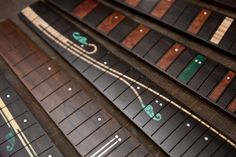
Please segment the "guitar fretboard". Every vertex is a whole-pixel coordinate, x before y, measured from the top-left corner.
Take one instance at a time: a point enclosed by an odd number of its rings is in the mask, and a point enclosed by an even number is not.
[[[60,0],[53,4],[61,8],[78,19],[80,21],[103,35],[139,58],[170,77],[182,85],[186,87],[212,104],[234,117],[236,116],[236,85],[235,72],[207,58],[201,53],[194,51],[183,44],[173,40],[146,26],[135,21],[119,12],[93,0],[82,0],[76,3],[76,2]],[[219,28],[226,29],[230,23],[230,19],[225,19]],[[216,42],[221,32],[218,30],[212,38]],[[194,24],[192,25],[190,30],[196,31]],[[95,6],[92,10],[87,8],[91,5]],[[206,11],[203,11],[202,14],[210,14]],[[194,23],[198,23],[198,18]]]
[[[147,78],[128,64],[118,58],[82,31],[59,15],[54,12],[41,3],[36,3],[31,6],[26,8],[21,12],[20,17],[41,37],[78,71],[82,75],[89,81],[106,97],[145,133],[170,156],[175,157],[183,156],[187,157],[192,156],[199,156],[203,157],[208,156],[230,156],[236,154],[235,144],[221,134],[205,122],[185,108],[176,100]],[[176,48],[172,52],[180,51],[184,48],[176,44]],[[141,25],[142,29],[141,33],[146,33],[149,29],[144,29]],[[198,56],[199,62],[204,61],[204,57]],[[119,20],[120,16],[116,14],[115,22]],[[109,27],[100,27],[109,31]],[[49,15],[53,17],[49,19]],[[106,12],[108,10],[102,9]],[[136,36],[134,32],[132,35]],[[42,14],[41,10],[44,10]]]
[[[111,115],[106,112],[96,99],[92,98],[81,86],[81,85],[66,72],[53,60],[25,35],[21,35],[24,33],[19,28],[10,23],[4,23],[7,27],[0,29],[1,34],[9,30],[11,33],[6,34],[4,39],[1,40],[5,47],[0,47],[0,54],[6,61],[19,78],[32,94],[42,107],[61,130],[78,152],[80,154],[87,157],[116,156],[129,156],[142,157],[151,156],[147,150],[122,126]],[[39,24],[41,29],[45,27],[47,23],[41,23],[42,21],[34,14],[30,14],[30,18],[36,18],[35,22]],[[47,12],[47,8],[39,4],[34,7],[40,11]],[[55,20],[59,20],[60,28],[67,29],[72,25],[66,25],[66,27],[62,27],[63,19],[56,18]],[[48,19],[54,19],[56,14],[52,12],[46,15]],[[13,44],[23,45],[27,48],[23,49],[23,50]],[[31,135],[35,138],[41,135],[40,133],[34,134]],[[14,39],[18,39],[17,42],[10,42]],[[61,157],[56,154],[52,156]],[[27,118],[30,123],[31,118]],[[45,147],[43,146],[38,148],[42,149]],[[27,15],[27,8],[25,12]]]
[[[63,156],[48,136],[46,132],[42,128],[39,123],[34,117],[31,112],[23,101],[17,93],[5,78],[0,71],[0,157],[6,157],[10,156],[15,157],[34,157],[38,156],[51,157],[63,157]],[[20,51],[26,51],[31,52],[34,51],[25,45],[26,44],[19,45],[19,42],[16,42],[15,37],[19,40],[21,40],[21,36],[16,36],[14,31],[15,27],[10,21],[5,21],[0,23],[0,49],[1,53],[8,52],[3,54],[12,59],[13,65],[19,64],[19,55]],[[13,50],[11,46],[17,46],[17,48]],[[12,45],[8,45],[10,44],[5,41],[12,43]]]

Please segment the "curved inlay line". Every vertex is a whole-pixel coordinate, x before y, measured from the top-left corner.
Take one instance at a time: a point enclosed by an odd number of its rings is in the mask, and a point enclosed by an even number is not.
[[[17,123],[7,107],[1,98],[0,99],[0,110],[1,108],[0,112],[5,121],[10,129],[13,129],[16,134],[19,138],[20,140],[30,157],[34,157],[38,156],[36,152],[32,146],[29,141],[26,137],[22,131],[20,127]],[[10,152],[13,146],[8,145],[9,150]]]
[[[97,61],[91,57],[87,55],[86,51],[82,48],[79,46],[75,44],[69,39],[53,28],[45,21],[33,11],[30,7],[26,7],[22,12],[28,20],[32,21],[34,25],[51,39],[58,44],[69,51],[71,53],[93,66],[123,81],[124,81],[124,78],[144,88],[150,92],[162,98],[181,110],[207,127],[209,129],[217,134],[222,138],[225,140],[234,147],[236,147],[235,143],[233,142],[229,139],[202,120],[187,110],[176,103],[165,96],[156,91],[149,87],[137,81],[132,78],[121,73]],[[136,95],[140,102],[142,102],[142,100],[137,91],[129,84],[129,86]],[[44,30],[49,29],[50,29],[50,33],[52,30],[53,34],[53,35]],[[60,38],[56,38],[59,37],[60,35]]]

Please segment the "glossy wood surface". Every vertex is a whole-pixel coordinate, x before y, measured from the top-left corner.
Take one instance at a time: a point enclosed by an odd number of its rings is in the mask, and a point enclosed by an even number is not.
[[[194,20],[188,28],[187,31],[194,34],[197,34],[204,24],[209,17],[211,13],[211,11],[206,9],[202,9]]]
[[[159,2],[152,11],[151,14],[153,16],[159,19],[163,17],[170,7],[172,6],[175,1],[176,0],[160,0]]]
[[[124,40],[123,39],[122,44],[126,46],[127,48],[131,49],[146,35],[150,30],[151,29],[143,25],[140,25],[136,27],[132,32],[128,34]]]
[[[231,71],[230,70],[218,84],[214,89],[209,96],[209,98],[213,101],[217,101],[221,95],[224,91],[234,78],[235,77],[235,73]]]
[[[99,30],[105,33],[108,33],[116,26],[125,18],[125,16],[118,12],[115,12],[113,13],[101,22],[98,27]]]
[[[87,0],[85,1],[84,1],[75,8],[73,9],[73,13],[76,17],[83,18],[88,14],[94,9],[96,8],[98,4],[97,4],[96,0]]]
[[[164,55],[158,62],[156,65],[157,66],[164,70],[166,70],[175,59],[182,53],[185,48],[184,46],[178,43],[177,43],[173,45]]]

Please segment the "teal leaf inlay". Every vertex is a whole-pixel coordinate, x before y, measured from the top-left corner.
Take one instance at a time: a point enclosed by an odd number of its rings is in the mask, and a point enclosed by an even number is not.
[[[5,137],[9,144],[6,146],[6,150],[9,152],[10,152],[14,149],[16,141],[16,139],[15,139],[13,130],[11,130],[8,134],[7,133]]]
[[[155,119],[153,120],[159,121],[163,118],[162,117],[160,113],[157,113],[155,116],[154,110],[152,106],[151,104],[150,106],[150,104],[146,106],[143,104],[141,104],[144,109],[144,110],[149,117]]]
[[[73,35],[72,35],[75,40],[82,44],[87,45],[88,45],[87,38],[83,36],[81,36],[79,32],[74,32]]]

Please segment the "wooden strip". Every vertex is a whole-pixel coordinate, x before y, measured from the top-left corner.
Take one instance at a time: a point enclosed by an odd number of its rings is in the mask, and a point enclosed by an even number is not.
[[[200,30],[206,21],[209,17],[211,13],[211,11],[206,9],[202,9],[197,16],[193,21],[189,27],[188,27],[187,31],[193,34],[197,34]]]
[[[81,18],[81,19],[88,15],[89,13],[97,7],[98,3],[94,0],[85,0],[75,8],[72,13],[77,17]]]
[[[234,20],[235,19],[233,19],[229,17],[225,17],[225,18],[222,22],[221,24],[216,31],[210,40],[211,42],[216,44],[218,45],[227,31],[230,27]]]
[[[124,2],[128,5],[134,7],[135,7],[139,4],[141,0],[125,0]]]
[[[167,69],[176,58],[182,53],[185,48],[184,46],[178,43],[175,43],[164,55],[159,61],[156,65],[157,66],[161,68],[163,70],[167,70]]]
[[[229,71],[219,83],[214,89],[209,96],[209,100],[210,99],[213,101],[217,101],[227,87],[232,81],[234,79],[235,75],[235,73],[231,71]]]
[[[236,97],[235,97],[230,104],[227,109],[229,111],[233,113],[235,113],[236,111]]]
[[[126,46],[127,48],[131,49],[146,35],[150,30],[151,29],[143,25],[140,25],[138,26],[129,34],[128,35],[122,42],[122,44]]]
[[[160,0],[160,1],[153,10],[152,9],[151,15],[159,19],[162,18],[169,9],[173,4],[175,1],[176,0]]]
[[[105,33],[108,33],[120,23],[125,17],[125,16],[118,12],[113,12],[111,15],[106,18],[99,24],[98,29],[99,30]]]

